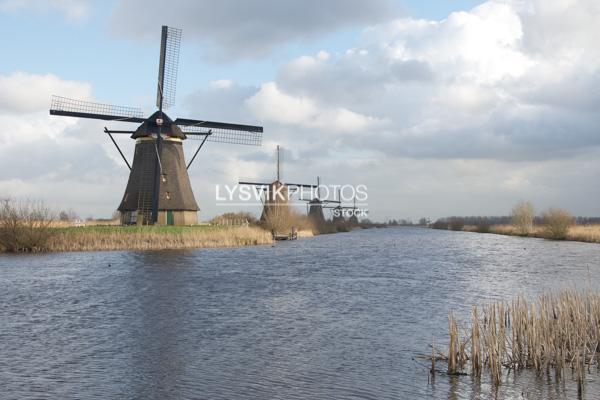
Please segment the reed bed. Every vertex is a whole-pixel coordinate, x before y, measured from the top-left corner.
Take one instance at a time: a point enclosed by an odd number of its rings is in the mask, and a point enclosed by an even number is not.
[[[49,239],[46,250],[54,252],[114,250],[150,250],[231,247],[271,244],[272,238],[270,233],[257,227],[250,227],[243,226],[239,227],[91,227],[58,229]]]
[[[479,378],[484,370],[488,372],[493,386],[501,385],[503,371],[526,369],[532,369],[540,373],[553,374],[557,382],[567,378],[576,379],[579,395],[583,390],[586,373],[591,372],[591,366],[598,365],[598,354],[600,350],[600,293],[589,290],[585,291],[565,290],[558,293],[548,293],[540,295],[536,301],[528,302],[525,297],[519,296],[508,302],[493,302],[481,307],[473,306],[471,313],[471,321],[461,340],[457,322],[453,314],[449,314],[449,348],[447,354],[437,352],[441,356],[431,357],[447,361],[447,373],[453,375],[469,374]]]
[[[585,242],[600,243],[600,225],[577,225],[569,228],[567,235],[567,240],[580,241]]]
[[[574,225],[569,227],[566,235],[565,240],[570,241],[575,241],[593,243],[600,243],[600,225],[596,224],[592,225]],[[489,228],[489,233],[516,236],[521,236],[513,225],[491,225]],[[528,236],[540,238],[547,238],[547,233],[542,225],[536,225]],[[463,230],[471,232],[477,232],[477,226],[465,226]]]

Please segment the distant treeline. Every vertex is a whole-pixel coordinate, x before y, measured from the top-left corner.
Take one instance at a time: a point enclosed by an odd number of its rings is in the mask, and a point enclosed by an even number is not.
[[[600,217],[576,217],[575,220],[577,224],[581,225],[596,224],[600,224]]]
[[[464,226],[473,226],[477,227],[479,231],[487,231],[491,225],[507,225],[512,224],[512,216],[450,216],[452,217],[441,218],[432,223],[431,226],[436,229],[440,229],[463,230]],[[583,225],[600,224],[600,217],[584,217],[580,216],[575,218],[575,223],[579,225]],[[532,219],[535,224],[542,224],[543,220],[541,216],[537,216]]]
[[[477,225],[481,223],[481,221],[487,221],[491,225],[512,224],[512,216],[453,216],[451,217],[443,218],[436,220],[448,223],[453,220],[457,219],[462,221],[466,225]],[[600,217],[584,217],[580,216],[575,218],[576,224],[584,225],[589,224],[600,224]],[[541,223],[543,217],[537,216],[533,218],[535,223]]]
[[[478,225],[485,221],[490,225],[509,224],[511,223],[511,216],[450,216],[452,217],[442,218],[437,220],[436,222],[441,221],[439,222],[449,223],[453,221],[459,220],[465,225]]]

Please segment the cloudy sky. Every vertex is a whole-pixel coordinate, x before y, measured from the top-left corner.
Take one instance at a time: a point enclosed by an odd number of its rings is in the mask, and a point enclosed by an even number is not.
[[[452,215],[505,215],[520,200],[531,200],[539,211],[551,206],[565,208],[577,215],[600,216],[600,46],[600,3],[596,0],[437,0],[251,0],[192,1],[180,0],[163,1],[121,0],[98,2],[82,0],[0,0],[0,53],[0,184],[0,197],[44,199],[56,208],[72,208],[83,216],[110,216],[121,200],[129,172],[102,129],[106,123],[48,116],[51,94],[114,104],[140,106],[149,114],[153,111],[161,24],[183,28],[176,107],[168,111],[171,116],[259,124],[265,127],[262,148],[209,143],[189,172],[204,219],[229,210],[215,204],[215,184],[234,184],[239,178],[270,179],[274,176],[274,146],[280,143],[285,149],[284,180],[314,182],[318,174],[324,183],[367,185],[370,214],[374,219],[436,217]],[[130,160],[134,142],[124,137],[120,142]],[[184,146],[189,157],[197,143],[190,139]]]

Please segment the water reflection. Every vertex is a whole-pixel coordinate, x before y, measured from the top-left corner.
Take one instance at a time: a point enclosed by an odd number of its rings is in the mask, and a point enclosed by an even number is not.
[[[7,398],[39,398],[42,394],[54,398],[140,398],[149,399],[192,398],[379,399],[418,398],[485,399],[490,398],[563,399],[576,395],[576,386],[569,380],[557,384],[553,377],[522,371],[505,375],[503,386],[493,391],[485,374],[479,381],[467,376],[438,375],[428,384],[428,366],[414,357],[428,350],[433,335],[439,340],[446,335],[448,310],[454,309],[459,319],[468,320],[471,304],[524,292],[529,294],[578,282],[597,286],[600,269],[600,245],[548,242],[543,240],[413,229],[387,229],[324,236],[275,246],[216,250],[86,253],[15,257],[0,255],[0,380]],[[584,397],[599,398],[598,373],[590,375]]]

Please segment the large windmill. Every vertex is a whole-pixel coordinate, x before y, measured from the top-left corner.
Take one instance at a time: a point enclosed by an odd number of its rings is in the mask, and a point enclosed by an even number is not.
[[[214,142],[249,145],[260,145],[262,137],[263,127],[255,126],[179,118],[173,120],[163,111],[174,104],[181,37],[181,30],[163,25],[161,39],[156,105],[159,109],[148,117],[144,117],[141,109],[137,108],[116,106],[70,99],[53,95],[50,114],[111,121],[128,122],[140,124],[136,130],[129,131],[104,129],[114,144],[130,170],[129,180],[119,208],[122,224],[160,224],[185,225],[197,223],[197,213],[199,209],[193,194],[187,171],[205,142]],[[133,163],[129,164],[114,138],[112,134],[130,134],[136,141]],[[188,138],[193,138],[201,141],[190,162],[186,165],[183,152],[182,141]]]

